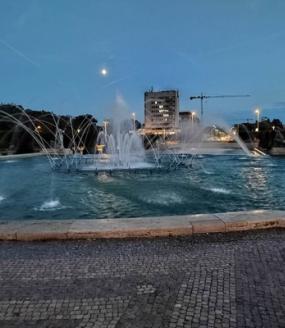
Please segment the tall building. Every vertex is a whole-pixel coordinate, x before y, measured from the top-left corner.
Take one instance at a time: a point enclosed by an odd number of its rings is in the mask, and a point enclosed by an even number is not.
[[[145,92],[144,97],[145,121],[145,126],[144,126],[146,130],[176,130],[179,126],[179,94],[177,90],[158,91],[156,92],[152,90]]]

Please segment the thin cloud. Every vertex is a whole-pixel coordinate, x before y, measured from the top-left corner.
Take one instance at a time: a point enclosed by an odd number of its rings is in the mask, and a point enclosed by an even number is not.
[[[0,43],[3,44],[3,45],[14,53],[18,55],[18,56],[22,58],[34,66],[39,67],[40,67],[40,65],[25,55],[25,54],[2,39],[0,39]]]
[[[128,79],[132,76],[130,75],[123,77],[119,79],[114,80],[104,85],[103,88],[106,88],[119,83],[120,82]]]

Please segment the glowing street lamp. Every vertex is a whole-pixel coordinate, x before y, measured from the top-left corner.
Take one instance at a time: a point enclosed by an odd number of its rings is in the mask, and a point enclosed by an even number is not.
[[[257,124],[256,127],[255,131],[258,132],[259,132],[259,124],[260,110],[257,108],[255,111]]]
[[[37,125],[35,129],[36,132],[39,133],[43,130],[42,129],[41,125]]]

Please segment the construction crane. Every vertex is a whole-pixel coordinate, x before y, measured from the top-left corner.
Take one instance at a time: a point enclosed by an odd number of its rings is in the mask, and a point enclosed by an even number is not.
[[[202,122],[204,111],[204,99],[213,98],[237,98],[246,97],[250,97],[250,95],[222,95],[208,96],[201,93],[201,95],[197,96],[192,96],[191,95],[190,100],[200,99],[201,109],[201,120]]]

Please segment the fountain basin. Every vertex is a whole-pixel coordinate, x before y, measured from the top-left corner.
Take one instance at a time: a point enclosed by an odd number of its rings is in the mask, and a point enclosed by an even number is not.
[[[190,167],[181,166],[174,170],[170,167],[155,169],[151,168],[127,170],[114,170],[110,175],[108,171],[61,171],[51,170],[49,163],[44,157],[37,157],[22,159],[18,158],[0,161],[0,220],[43,220],[53,218],[54,220],[75,219],[89,219],[138,217],[178,215],[261,209],[268,210],[285,210],[285,189],[279,187],[285,184],[284,172],[285,168],[285,161],[279,157],[248,157],[240,153],[222,155],[198,155]]]
[[[67,220],[63,221],[55,220],[31,221],[26,221],[24,225],[22,221],[0,222],[0,240],[16,240],[20,241],[80,239],[103,238],[158,237],[177,236],[188,236],[193,234],[241,231],[250,230],[274,228],[285,228],[285,211],[270,211],[258,210],[256,211],[230,212],[222,213],[193,215],[139,218],[117,219],[85,220]]]

